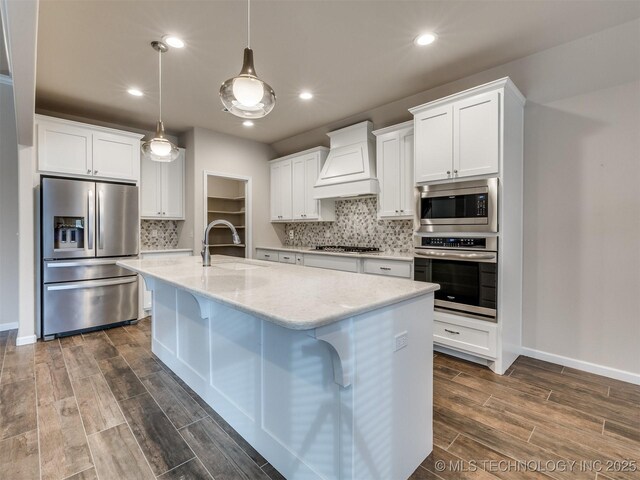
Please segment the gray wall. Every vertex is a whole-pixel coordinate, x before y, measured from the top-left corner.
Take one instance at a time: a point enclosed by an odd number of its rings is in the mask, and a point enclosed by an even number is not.
[[[18,299],[19,247],[18,236],[19,224],[18,201],[18,151],[15,110],[12,85],[0,82],[0,330],[7,328],[7,324],[17,324],[11,328],[17,328],[18,316]]]
[[[524,253],[523,344],[529,348],[640,374],[640,213],[640,153],[640,21],[636,20],[395,102],[362,113],[320,129],[277,142],[272,145],[280,155],[327,143],[325,132],[370,118],[378,128],[411,119],[407,108],[508,75],[526,96],[524,163]]]
[[[280,242],[275,229],[270,222],[270,173],[268,161],[275,157],[273,150],[265,144],[201,128],[194,128],[181,137],[181,143],[186,147],[186,218],[181,233],[179,246],[185,248],[193,248],[196,255],[201,249],[201,244],[204,231],[204,200],[206,193],[204,189],[204,172],[209,171],[224,174],[247,176],[252,178],[251,227],[253,246],[279,246]]]

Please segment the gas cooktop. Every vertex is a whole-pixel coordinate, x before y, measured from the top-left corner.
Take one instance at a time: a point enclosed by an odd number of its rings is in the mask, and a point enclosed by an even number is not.
[[[371,253],[380,252],[380,249],[376,247],[370,247],[348,246],[338,246],[324,245],[316,246],[314,250],[341,253]]]

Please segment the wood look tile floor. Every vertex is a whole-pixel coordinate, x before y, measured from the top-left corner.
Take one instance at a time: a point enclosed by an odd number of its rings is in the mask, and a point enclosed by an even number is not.
[[[0,479],[102,480],[139,479],[173,479],[278,480],[284,478],[213,410],[150,352],[151,320],[146,318],[135,325],[19,347],[15,347],[16,331],[0,332]],[[634,385],[521,356],[505,376],[498,376],[483,367],[438,353],[434,357],[434,451],[413,474],[411,480],[483,479],[560,479],[613,480],[640,479],[640,386]]]

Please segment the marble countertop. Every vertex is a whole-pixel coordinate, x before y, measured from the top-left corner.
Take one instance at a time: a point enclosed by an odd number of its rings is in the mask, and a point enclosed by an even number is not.
[[[172,253],[189,252],[193,252],[193,249],[185,248],[171,248],[169,249],[145,249],[140,251],[140,254],[163,253]]]
[[[140,260],[120,260],[118,265],[218,302],[226,304],[284,327],[299,330],[313,329],[356,315],[433,292],[440,288],[437,284],[373,275],[365,275],[324,269],[304,268],[294,265],[213,255],[211,267],[203,267],[200,257],[151,258]]]
[[[322,255],[327,255],[342,256],[360,258],[367,258],[382,259],[406,261],[414,262],[414,255],[410,252],[401,253],[393,252],[366,253],[340,252],[319,251],[314,249],[314,247],[293,247],[289,246],[273,247],[258,246],[256,249],[280,251],[286,251],[298,253],[310,253]]]

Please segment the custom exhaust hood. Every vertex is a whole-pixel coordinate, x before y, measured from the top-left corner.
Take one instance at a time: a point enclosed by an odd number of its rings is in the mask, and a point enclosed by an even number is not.
[[[373,122],[365,121],[327,134],[330,138],[330,150],[314,188],[314,199],[344,198],[377,195],[379,191],[378,181],[376,177],[375,152],[375,140],[372,134]]]

